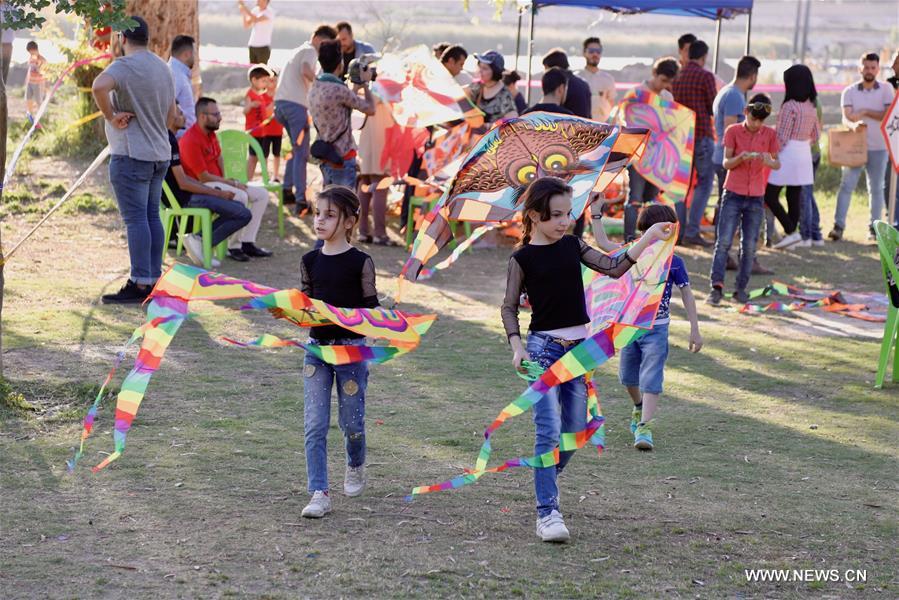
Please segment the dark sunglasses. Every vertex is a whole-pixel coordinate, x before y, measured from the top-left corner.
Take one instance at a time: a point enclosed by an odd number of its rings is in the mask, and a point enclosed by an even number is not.
[[[766,115],[770,114],[772,110],[772,105],[768,103],[760,102],[754,102],[746,105],[749,110],[756,113],[760,112]]]

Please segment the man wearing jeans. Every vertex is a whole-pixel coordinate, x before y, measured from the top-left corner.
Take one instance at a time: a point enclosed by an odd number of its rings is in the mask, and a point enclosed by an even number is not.
[[[169,124],[169,140],[171,148],[171,160],[165,180],[171,192],[182,207],[201,208],[208,209],[218,217],[212,221],[211,244],[213,248],[237,231],[249,224],[251,220],[251,212],[242,204],[235,200],[235,193],[207,186],[186,174],[181,166],[179,143],[175,134],[184,127],[185,117],[179,108],[173,122]],[[202,239],[195,233],[186,234],[183,243],[189,257],[195,264],[202,266],[204,262]],[[220,267],[217,259],[210,257],[211,267]]]
[[[748,303],[749,297],[746,288],[750,278],[760,226],[764,218],[764,194],[770,170],[779,168],[777,135],[774,129],[763,124],[764,120],[771,112],[771,102],[767,96],[759,94],[753,97],[752,101],[744,110],[746,118],[742,123],[730,125],[725,131],[723,167],[728,171],[725,183],[725,190],[717,223],[717,233],[710,277],[711,291],[707,299],[708,304],[719,305],[723,297],[727,257],[735,233],[739,228],[741,235],[741,250],[740,261],[733,298],[740,303]]]
[[[160,276],[164,234],[159,212],[162,182],[170,160],[170,149],[167,124],[175,116],[174,87],[169,67],[157,56],[148,50],[149,28],[141,17],[131,16],[137,25],[121,34],[120,43],[125,55],[116,60],[94,80],[92,87],[93,96],[106,121],[105,128],[111,154],[109,170],[110,181],[126,227],[131,267],[129,279],[117,293],[104,295],[103,303],[140,303],[145,299]]]
[[[842,93],[841,104],[843,112],[843,124],[853,129],[863,127],[865,131],[867,144],[867,161],[865,165],[870,212],[868,240],[875,240],[873,223],[882,217],[884,210],[884,178],[887,166],[888,152],[880,130],[880,124],[894,97],[893,87],[884,82],[876,81],[880,66],[878,53],[869,53],[862,56],[859,69],[862,79],[845,88]],[[842,239],[852,194],[856,187],[863,167],[843,168],[834,219],[835,224],[828,237],[835,241]]]
[[[715,173],[715,166],[713,162],[714,144],[714,132],[712,123],[713,103],[716,96],[716,84],[714,75],[704,68],[708,52],[708,45],[700,40],[690,43],[687,63],[680,71],[672,86],[675,101],[688,107],[696,113],[693,165],[696,180],[688,215],[685,204],[677,203],[678,219],[685,224],[683,232],[683,244],[707,247],[714,245],[703,238],[700,233],[701,222],[712,190]]]
[[[284,67],[279,77],[274,99],[274,118],[285,127],[292,147],[291,158],[286,162],[283,190],[285,203],[296,202],[298,214],[308,208],[306,196],[306,167],[310,144],[308,106],[307,102],[308,92],[315,77],[315,69],[319,46],[324,40],[334,40],[338,34],[335,29],[327,25],[321,25],[315,31],[310,41],[295,49],[292,56]]]
[[[356,185],[356,144],[351,132],[351,113],[355,109],[371,117],[375,112],[375,104],[366,79],[362,84],[353,84],[352,91],[343,80],[343,64],[340,44],[337,40],[324,42],[320,45],[319,60],[323,72],[317,77],[309,92],[309,110],[319,138],[333,147],[332,158],[320,160],[324,186],[333,184],[345,186],[355,191]],[[363,79],[371,73],[370,69],[363,72]],[[360,89],[364,91],[364,98],[357,95]]]

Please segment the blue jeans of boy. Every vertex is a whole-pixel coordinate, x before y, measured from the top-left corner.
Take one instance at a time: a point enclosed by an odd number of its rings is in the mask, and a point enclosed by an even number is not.
[[[587,426],[587,395],[585,379],[581,376],[551,389],[533,408],[535,428],[535,456],[554,450],[559,444],[561,432],[569,433],[583,431]],[[558,465],[534,470],[535,491],[538,517],[542,518],[559,509],[559,494],[556,478],[575,453],[571,452],[561,452]],[[539,333],[530,333],[527,342],[527,351],[532,361],[539,363],[544,368],[548,368],[575,345],[565,347],[555,341],[549,336]]]
[[[710,278],[712,287],[724,287],[725,271],[728,253],[731,247],[733,238],[739,228],[741,235],[741,250],[740,263],[736,281],[736,290],[745,290],[749,280],[755,255],[757,240],[764,215],[764,200],[762,196],[744,196],[725,189],[716,229],[716,240]]]
[[[669,350],[669,323],[657,323],[644,334],[620,350],[619,357],[619,382],[626,387],[638,387],[641,393],[661,394],[663,390],[664,368]]]
[[[811,240],[815,241],[823,239],[820,224],[820,215],[817,204],[814,197],[814,185],[801,186],[800,197],[800,217],[799,228],[800,234],[803,240]]]
[[[109,166],[109,177],[126,229],[131,267],[130,278],[134,283],[142,285],[153,285],[161,275],[161,265],[164,237],[164,229],[160,219],[159,209],[163,180],[170,161],[145,161],[134,159],[126,155],[112,155]]]
[[[886,170],[886,165],[889,159],[887,150],[869,150],[867,154],[867,162],[864,167],[842,168],[842,174],[840,188],[838,193],[834,219],[836,226],[845,229],[846,219],[851,201],[851,196],[857,185],[862,168],[866,170],[866,175],[870,212],[869,225],[873,225],[874,221],[882,218],[884,207],[884,178]]]
[[[306,198],[306,186],[307,182],[306,169],[310,144],[310,135],[308,121],[308,111],[306,107],[295,102],[284,100],[276,100],[274,110],[274,115],[276,120],[286,128],[292,149],[291,158],[286,162],[283,186],[285,190],[293,190],[297,200],[301,201]],[[301,144],[297,144],[298,138],[302,132]]]
[[[368,378],[368,365],[364,362],[342,365],[330,365],[308,352],[304,361],[304,443],[307,468],[308,492],[328,490],[327,445],[327,436],[330,425],[331,393],[332,385],[336,382],[338,401],[338,424],[344,436],[348,466],[357,467],[365,464],[366,446],[364,422],[365,410],[365,396]],[[326,342],[332,345],[364,345],[365,339],[337,339]],[[311,343],[323,343],[311,339]]]

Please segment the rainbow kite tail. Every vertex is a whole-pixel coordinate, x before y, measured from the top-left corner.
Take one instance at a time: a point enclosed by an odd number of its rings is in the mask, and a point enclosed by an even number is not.
[[[83,420],[83,428],[79,447],[72,458],[67,461],[67,469],[69,473],[73,472],[79,459],[83,456],[84,446],[85,442],[90,435],[99,409],[99,405],[105,394],[108,386],[125,356],[125,349],[132,342],[133,338],[127,342],[125,347],[117,353],[116,358],[112,367],[100,389],[92,405]]]

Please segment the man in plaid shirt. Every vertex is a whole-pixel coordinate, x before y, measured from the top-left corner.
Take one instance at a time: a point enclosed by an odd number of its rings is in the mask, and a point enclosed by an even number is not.
[[[692,202],[687,216],[685,206],[678,205],[680,222],[686,223],[683,240],[684,245],[713,246],[711,242],[705,240],[700,233],[700,225],[712,190],[715,171],[713,160],[714,146],[714,132],[712,123],[713,103],[717,92],[714,74],[704,68],[708,52],[708,45],[700,39],[690,44],[689,51],[689,60],[673,83],[672,90],[675,101],[688,107],[696,113],[695,140],[693,163],[693,169],[696,175],[696,184],[693,190]]]

